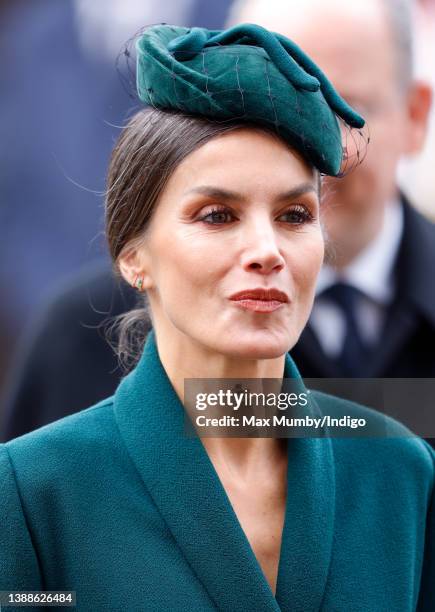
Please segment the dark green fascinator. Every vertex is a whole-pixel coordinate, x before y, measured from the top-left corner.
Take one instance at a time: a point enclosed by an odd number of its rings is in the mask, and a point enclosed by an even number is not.
[[[140,101],[161,109],[176,110],[192,115],[198,115],[218,121],[240,120],[263,125],[273,129],[300,152],[322,173],[337,177],[343,164],[343,144],[340,123],[348,128],[362,129],[365,122],[338,94],[328,79],[314,62],[292,40],[254,24],[243,24],[224,30],[210,30],[203,28],[185,28],[163,24],[148,27],[136,42],[137,56],[137,89]]]

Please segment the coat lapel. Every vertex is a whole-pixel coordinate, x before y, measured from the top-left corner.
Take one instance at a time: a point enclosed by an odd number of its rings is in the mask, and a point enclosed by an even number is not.
[[[388,310],[386,323],[378,344],[374,349],[370,360],[366,365],[364,373],[365,377],[367,378],[385,375],[392,360],[396,357],[399,352],[404,350],[404,346],[418,327],[418,315],[410,305],[402,302],[398,301]]]
[[[289,439],[288,494],[276,593],[274,597],[236,516],[224,489],[200,439],[186,436],[184,432],[184,408],[173,388],[159,359],[154,330],[150,330],[139,365],[122,381],[115,395],[115,417],[130,455],[155,503],[192,569],[204,586],[215,606],[220,610],[245,609],[260,611],[316,611],[320,608],[326,582],[331,551],[334,505],[334,475],[330,439]],[[286,355],[285,378],[300,376],[289,355]]]
[[[302,374],[306,378],[325,377],[336,378],[340,377],[340,371],[334,360],[329,358],[323,350],[316,335],[308,323],[302,333],[296,345],[291,351],[290,355],[299,363],[304,365]]]
[[[331,438],[296,438],[288,440],[287,507],[282,543],[276,597],[282,612],[316,612],[321,609],[327,581],[332,549],[335,508],[335,476]],[[320,416],[312,401],[310,415]]]
[[[435,329],[435,283],[427,281],[433,276],[433,263],[435,256],[435,225],[429,221],[415,209],[411,205],[403,195],[401,196],[404,216],[404,229],[395,269],[397,290],[394,302],[387,313],[387,320],[377,353],[373,358],[366,373],[367,377],[384,376],[391,363],[404,348],[407,342],[426,322],[430,328]]]

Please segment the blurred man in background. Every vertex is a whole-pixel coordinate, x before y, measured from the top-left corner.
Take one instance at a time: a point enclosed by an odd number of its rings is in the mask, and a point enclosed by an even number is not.
[[[409,189],[419,209],[435,222],[435,180],[427,180],[432,174],[435,164],[435,104],[432,104],[428,133],[424,149],[419,154],[403,159],[399,169],[399,181],[405,192]],[[430,83],[433,89],[435,88],[435,70],[434,66],[435,50],[435,0],[416,0],[415,11],[416,15],[415,24],[415,70],[416,76],[425,80]]]
[[[368,120],[371,139],[364,163],[344,178],[325,186],[324,222],[333,249],[319,280],[318,291],[310,323],[292,352],[304,377],[330,376],[411,377],[435,376],[435,284],[430,282],[435,264],[435,227],[412,208],[399,191],[396,182],[397,165],[402,155],[418,151],[423,145],[431,99],[431,88],[414,80],[412,69],[411,13],[405,0],[367,0],[350,3],[345,0],[246,0],[234,4],[227,25],[243,22],[256,22],[292,38],[320,65],[343,96]],[[90,405],[97,394],[101,398],[112,393],[118,384],[120,374],[110,347],[96,331],[79,323],[103,317],[134,307],[134,297],[129,289],[121,296],[108,268],[97,268],[53,303],[48,315],[42,320],[24,357],[7,406],[4,437],[8,438]],[[59,385],[46,385],[43,373],[58,368],[59,348],[51,348],[58,337],[65,357],[60,372],[68,372],[68,379],[59,375]],[[89,303],[89,289],[102,305],[93,313]],[[68,406],[56,399],[70,395],[75,404]]]

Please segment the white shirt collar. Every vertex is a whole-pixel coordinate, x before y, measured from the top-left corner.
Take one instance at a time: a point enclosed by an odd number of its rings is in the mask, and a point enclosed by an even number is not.
[[[316,288],[316,295],[339,280],[346,282],[358,289],[378,303],[386,304],[391,300],[394,292],[394,286],[393,271],[403,231],[403,208],[399,200],[395,199],[386,206],[381,230],[372,242],[343,270],[339,273],[331,266],[326,264],[322,267]]]

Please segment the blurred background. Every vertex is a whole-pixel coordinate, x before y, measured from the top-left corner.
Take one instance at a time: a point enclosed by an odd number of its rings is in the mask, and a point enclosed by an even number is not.
[[[103,190],[110,151],[127,114],[135,104],[118,72],[116,59],[126,41],[143,25],[161,22],[219,28],[224,23],[230,1],[213,2],[202,0],[17,0],[12,1],[0,0],[0,225],[2,232],[0,247],[0,389],[4,387],[8,368],[18,340],[29,328],[29,323],[68,279],[89,263],[107,257],[103,233]],[[125,63],[118,67],[125,70]]]
[[[34,322],[50,300],[82,269],[93,263],[108,259],[103,232],[103,195],[106,170],[111,149],[125,118],[135,104],[117,69],[117,57],[126,41],[143,25],[162,22],[212,28],[223,28],[232,5],[230,0],[164,0],[13,0],[0,0],[0,228],[0,392],[6,388],[8,376],[19,344],[24,342]],[[412,203],[429,218],[435,219],[435,123],[433,109],[429,134],[423,153],[401,163],[398,180],[405,193],[412,193]],[[435,84],[435,2],[431,0],[416,0],[416,74]]]

